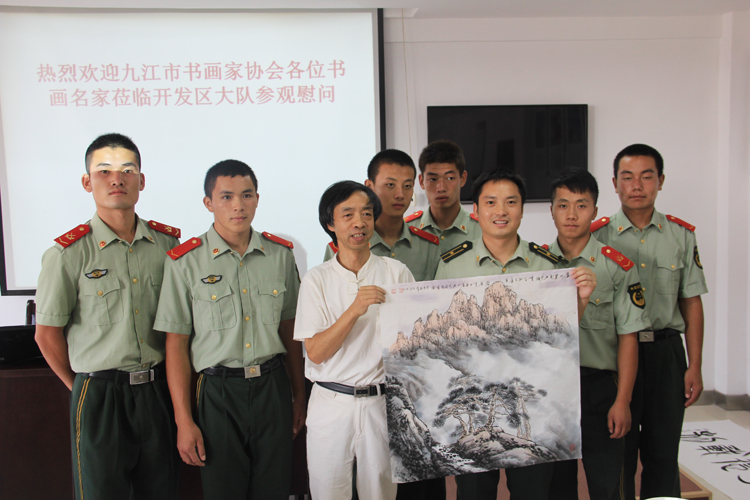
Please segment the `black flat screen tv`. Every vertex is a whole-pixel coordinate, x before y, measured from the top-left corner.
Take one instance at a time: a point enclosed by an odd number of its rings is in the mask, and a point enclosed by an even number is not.
[[[428,106],[428,140],[448,139],[457,143],[464,151],[468,175],[467,184],[461,189],[461,201],[471,202],[471,184],[484,171],[498,169],[513,170],[525,179],[527,191],[527,201],[550,201],[551,181],[566,168],[573,167],[588,169],[588,106],[584,104],[568,105],[504,105],[482,106]]]

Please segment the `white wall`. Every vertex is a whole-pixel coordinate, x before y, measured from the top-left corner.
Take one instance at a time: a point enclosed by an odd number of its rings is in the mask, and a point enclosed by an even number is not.
[[[750,59],[750,12],[725,14],[722,18],[722,37],[720,46],[718,128],[719,145],[718,150],[719,167],[717,178],[717,211],[715,215],[717,231],[716,289],[713,298],[716,314],[714,351],[716,388],[725,395],[750,394],[750,374],[747,369],[750,359],[747,312],[750,307],[748,291],[748,244],[750,221],[748,214],[749,207],[747,199],[750,182],[748,174],[750,134],[750,77],[748,63]]]
[[[430,20],[405,20],[405,46],[400,19],[386,19],[387,146],[404,149],[416,157],[427,142],[426,107],[432,105],[588,103],[589,107],[589,165],[600,184],[600,214],[609,215],[620,207],[611,183],[613,158],[622,147],[635,142],[645,142],[658,148],[665,158],[666,184],[657,201],[657,208],[695,224],[710,293],[706,298],[707,343],[704,369],[705,387],[726,393],[728,385],[717,387],[714,374],[716,331],[716,263],[720,246],[717,242],[717,197],[719,94],[719,68],[723,26],[721,17],[679,18]],[[528,204],[520,233],[524,239],[548,243],[555,235],[547,204]],[[733,393],[747,393],[743,370],[739,389],[732,387]],[[427,204],[423,195],[417,198],[421,209]],[[746,181],[735,189],[747,189]],[[411,126],[407,130],[407,109]]]

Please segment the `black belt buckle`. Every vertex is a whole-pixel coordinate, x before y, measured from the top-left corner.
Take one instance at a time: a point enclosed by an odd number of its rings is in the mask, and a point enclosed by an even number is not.
[[[144,371],[136,372],[129,372],[129,385],[138,385],[151,382],[154,380],[154,369]]]
[[[380,389],[379,385],[375,385],[371,386],[356,386],[352,389],[354,390],[353,396],[356,398],[375,396],[380,395]]]
[[[655,341],[655,337],[654,332],[653,330],[643,330],[638,332],[638,336],[639,342],[653,342]]]

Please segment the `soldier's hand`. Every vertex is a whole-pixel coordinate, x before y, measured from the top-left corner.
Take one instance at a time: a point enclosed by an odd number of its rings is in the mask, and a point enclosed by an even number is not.
[[[364,315],[367,311],[370,305],[375,304],[379,304],[385,302],[386,291],[379,287],[372,285],[367,285],[360,288],[354,301],[350,307],[353,313],[355,313],[358,317]]]
[[[293,407],[292,405],[293,415],[292,413],[293,418],[292,422],[293,428],[293,439],[296,438],[297,434],[301,431],[305,424],[306,416],[306,407],[304,398],[298,398],[293,401]]]
[[[608,427],[610,434],[610,438],[617,439],[624,437],[629,431],[631,427],[632,419],[629,404],[625,403],[616,402],[610,409],[608,413]]]
[[[178,427],[177,440],[177,447],[181,457],[186,464],[196,466],[204,466],[206,458],[204,443],[201,431],[195,423],[193,422],[183,427]]]
[[[697,401],[703,390],[702,375],[700,369],[695,370],[694,368],[692,371],[690,366],[684,375],[685,389],[685,399],[686,397],[685,407],[689,407]]]
[[[571,275],[575,280],[579,297],[584,303],[588,303],[588,300],[595,289],[597,284],[596,277],[593,269],[583,266],[579,266],[572,271]]]

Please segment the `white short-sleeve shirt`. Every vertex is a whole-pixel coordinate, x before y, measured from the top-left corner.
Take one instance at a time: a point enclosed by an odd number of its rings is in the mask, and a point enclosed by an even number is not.
[[[302,341],[330,328],[335,322],[352,304],[361,286],[370,285],[385,285],[414,282],[412,274],[404,264],[396,260],[371,254],[369,259],[357,274],[346,269],[334,258],[310,270],[303,279],[300,287],[295,324],[294,339]],[[358,319],[341,347],[333,356],[320,364],[305,360],[305,376],[312,381],[333,382],[354,386],[384,383],[383,357],[379,331],[378,305],[371,305],[366,314]]]

